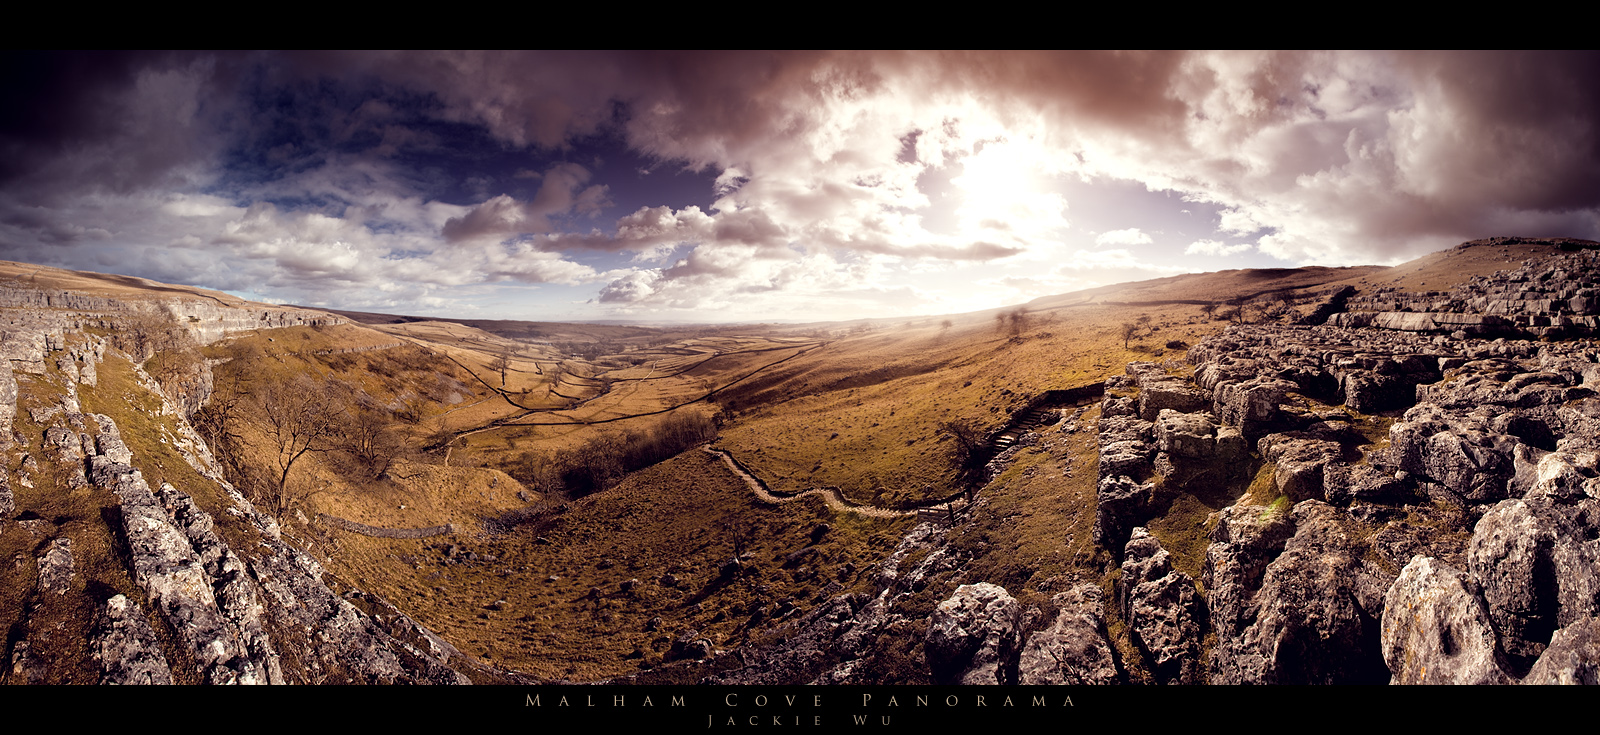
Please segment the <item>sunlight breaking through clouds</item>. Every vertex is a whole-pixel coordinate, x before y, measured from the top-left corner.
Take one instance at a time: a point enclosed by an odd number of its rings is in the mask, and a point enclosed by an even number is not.
[[[767,320],[940,313],[1121,280],[1223,268],[1397,261],[1476,237],[1502,234],[1600,236],[1600,56],[1586,52],[605,52],[13,54],[45,83],[9,88],[0,150],[0,258],[112,271],[295,302],[432,313],[485,307],[506,318],[583,319],[637,316],[682,320]]]

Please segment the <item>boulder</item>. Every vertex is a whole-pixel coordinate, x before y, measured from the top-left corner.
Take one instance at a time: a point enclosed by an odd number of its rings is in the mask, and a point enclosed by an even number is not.
[[[1322,500],[1324,496],[1324,466],[1340,457],[1343,448],[1337,442],[1299,437],[1286,434],[1273,434],[1262,438],[1258,444],[1260,453],[1264,460],[1275,464],[1273,479],[1278,492],[1288,497],[1292,503],[1312,499]]]
[[[1331,462],[1323,467],[1323,495],[1327,502],[1337,505],[1346,505],[1354,501],[1385,503],[1398,503],[1415,499],[1415,491],[1410,484],[1396,477],[1394,472],[1371,464],[1350,465],[1337,462]]]
[[[1138,399],[1138,415],[1145,421],[1155,421],[1162,411],[1170,410],[1182,413],[1192,413],[1207,408],[1208,396],[1206,392],[1179,378],[1164,375],[1160,378],[1141,381],[1141,389]]]
[[[1350,523],[1338,510],[1318,501],[1297,503],[1291,514],[1296,533],[1284,545],[1282,553],[1268,565],[1256,596],[1257,618],[1240,636],[1237,657],[1241,664],[1229,673],[1240,683],[1318,684],[1381,683],[1389,678],[1380,653],[1378,620],[1382,617],[1383,593],[1390,580],[1365,568],[1361,560],[1361,549],[1352,541]]]
[[[1004,589],[988,583],[960,586],[952,596],[938,605],[932,614],[925,640],[926,658],[935,680],[943,684],[1013,684],[1010,673],[1003,670],[1003,662],[1017,652],[1021,607]]]
[[[1203,575],[1211,624],[1218,637],[1210,658],[1210,679],[1212,683],[1233,684],[1265,680],[1267,661],[1260,654],[1242,645],[1242,634],[1256,619],[1259,608],[1256,597],[1268,566],[1295,532],[1287,513],[1269,511],[1260,507],[1240,504],[1225,508],[1212,515],[1216,524],[1210,536]]]
[[[1195,684],[1203,682],[1199,658],[1205,611],[1192,579],[1171,567],[1168,554],[1143,527],[1134,528],[1125,549],[1119,584],[1119,601],[1134,644],[1146,660],[1159,683]]]
[[[1055,596],[1052,600],[1061,608],[1054,622],[1049,628],[1030,635],[1019,657],[1018,678],[1021,685],[1114,684],[1121,682],[1105,626],[1103,594],[1097,585],[1083,584]]]
[[[1213,411],[1222,423],[1238,428],[1247,441],[1252,442],[1271,431],[1297,428],[1284,418],[1280,405],[1299,387],[1292,383],[1273,377],[1259,377],[1241,382],[1223,382],[1216,386]]]
[[[1523,499],[1502,501],[1484,515],[1477,525],[1468,548],[1469,569],[1480,586],[1513,674],[1522,673],[1540,655],[1555,630],[1600,613],[1600,540],[1600,500],[1552,497],[1547,484]]]
[[[1503,684],[1511,681],[1498,664],[1496,634],[1486,606],[1465,574],[1432,558],[1419,556],[1413,558],[1402,571],[1385,596],[1381,638],[1383,657],[1391,673],[1390,684]]]
[[[60,537],[52,540],[38,560],[39,575],[38,586],[40,593],[51,593],[63,596],[71,590],[74,564],[70,538]]]
[[[119,685],[172,684],[170,669],[153,630],[140,607],[123,595],[118,594],[109,599],[99,613],[90,641],[90,649],[102,672],[100,683]]]
[[[1578,621],[1555,632],[1547,648],[1521,683],[1526,684],[1574,684],[1595,685],[1600,684],[1600,618],[1590,617]]]
[[[1207,458],[1216,453],[1217,425],[1213,417],[1203,412],[1183,413],[1170,409],[1162,409],[1155,422],[1156,444],[1160,451],[1179,457],[1195,459]]]
[[[1124,547],[1133,528],[1147,521],[1156,503],[1157,483],[1151,482],[1141,484],[1124,475],[1108,477],[1103,476],[1097,486],[1097,500],[1095,530],[1095,543],[1101,547],[1115,550]]]

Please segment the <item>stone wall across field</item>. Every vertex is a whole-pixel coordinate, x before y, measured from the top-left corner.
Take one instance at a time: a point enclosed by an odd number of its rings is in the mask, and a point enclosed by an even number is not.
[[[392,538],[425,538],[456,533],[455,528],[453,524],[422,528],[400,529],[379,527],[355,522],[325,514],[319,514],[317,519],[320,523],[351,532],[373,537]]]

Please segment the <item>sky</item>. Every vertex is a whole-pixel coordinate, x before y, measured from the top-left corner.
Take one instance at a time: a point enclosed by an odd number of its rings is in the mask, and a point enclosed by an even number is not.
[[[1397,263],[1468,240],[1498,235],[1600,237],[1600,53],[1570,52],[245,52],[5,53],[0,72],[0,258],[205,287],[276,303],[418,315],[565,321],[711,322],[804,321],[962,313],[1115,282],[1238,268]]]

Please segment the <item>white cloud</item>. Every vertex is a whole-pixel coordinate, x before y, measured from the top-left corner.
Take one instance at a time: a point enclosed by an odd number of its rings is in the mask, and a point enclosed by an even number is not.
[[[1152,238],[1136,227],[1105,232],[1096,237],[1095,242],[1097,246],[1108,246],[1115,245],[1126,246],[1147,245],[1153,243]]]
[[[1251,244],[1245,244],[1227,245],[1223,242],[1214,240],[1200,240],[1192,243],[1186,247],[1184,253],[1190,255],[1225,256],[1246,252],[1255,248]]]

